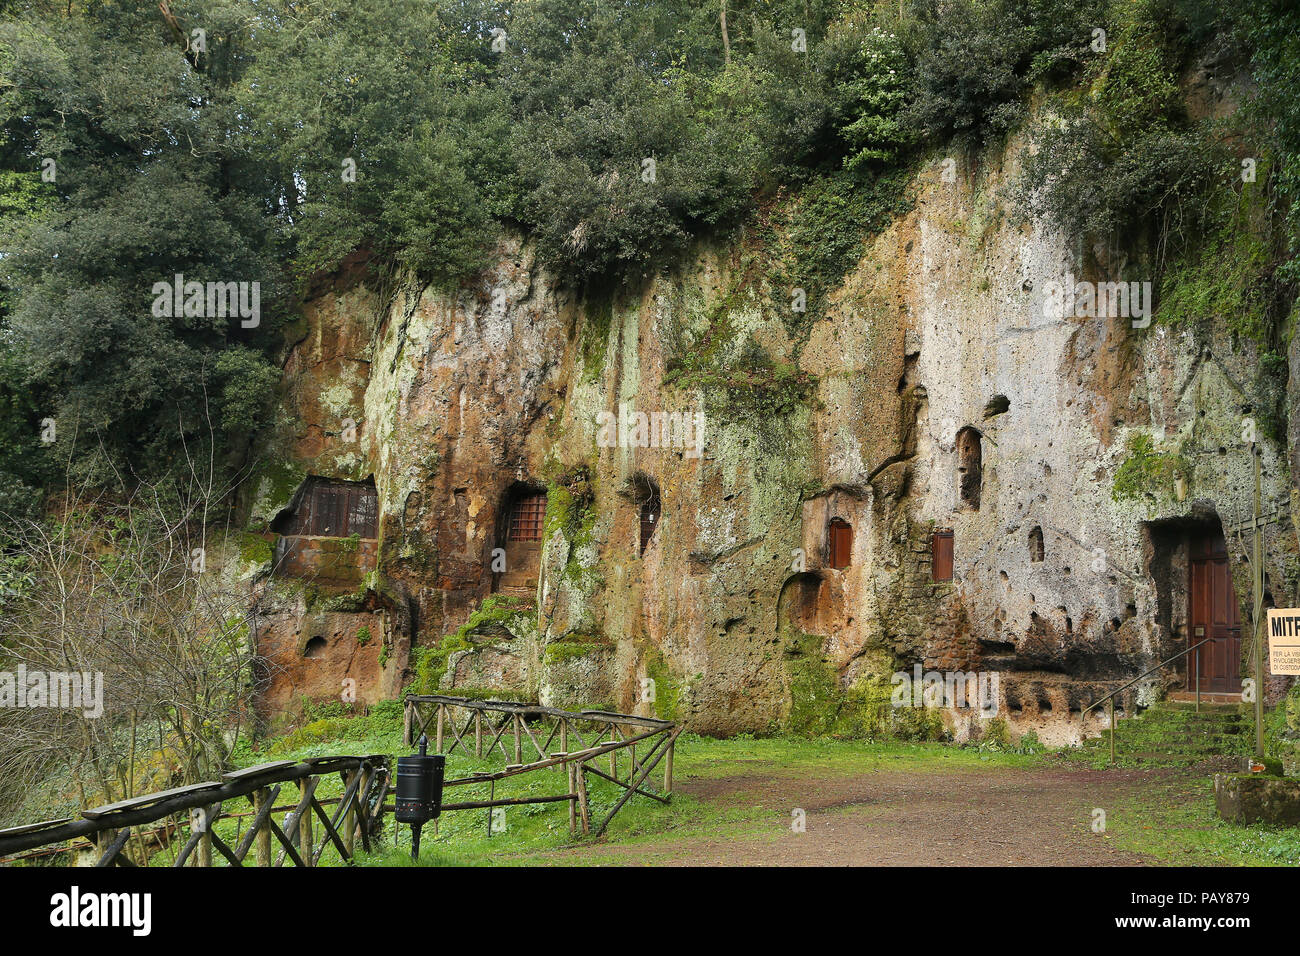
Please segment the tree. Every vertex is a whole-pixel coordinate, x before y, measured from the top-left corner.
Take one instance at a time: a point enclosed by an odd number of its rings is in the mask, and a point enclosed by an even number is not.
[[[11,538],[0,565],[0,668],[8,673],[102,675],[102,698],[75,709],[55,707],[0,708],[0,779],[30,779],[54,774],[78,782],[87,806],[173,785],[210,780],[231,767],[231,755],[251,712],[255,645],[247,619],[250,596],[215,564],[213,512],[226,491],[202,475],[211,475],[211,461],[192,462],[188,480],[141,485],[121,496],[64,494],[49,517],[7,519]],[[22,794],[6,787],[11,801]]]

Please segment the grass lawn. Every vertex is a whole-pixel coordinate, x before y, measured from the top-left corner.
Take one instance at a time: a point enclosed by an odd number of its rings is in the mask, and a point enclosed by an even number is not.
[[[424,829],[419,865],[575,865],[620,862],[611,852],[631,848],[640,862],[691,863],[684,846],[776,839],[791,814],[789,799],[773,795],[794,786],[808,790],[863,776],[919,775],[918,786],[942,790],[945,774],[968,780],[982,771],[1032,774],[1097,773],[1067,766],[1055,756],[996,752],[944,744],[737,737],[723,741],[684,734],[677,742],[674,773],[676,791],[670,805],[635,797],[622,808],[602,840],[576,839],[569,834],[567,805],[563,802],[504,808],[488,837],[488,810],[453,811]],[[1300,830],[1233,826],[1219,821],[1214,811],[1212,781],[1204,775],[1170,771],[1146,779],[1108,813],[1107,840],[1151,863],[1207,865],[1300,865]],[[241,767],[265,761],[349,753],[403,754],[400,708],[382,706],[367,716],[327,718],[238,754]],[[566,789],[564,772],[539,771],[496,783],[497,798],[560,794]],[[372,855],[359,854],[358,863],[365,866],[411,865],[409,828],[398,829],[389,814],[383,844]],[[612,784],[591,776],[589,786],[593,824],[602,819],[623,792]],[[504,761],[468,758],[457,752],[448,758],[447,779],[500,767]],[[445,791],[445,803],[489,799],[489,785],[472,783]],[[233,846],[248,819],[224,818],[215,831]],[[322,797],[340,796],[343,783],[335,776],[323,779],[316,793]],[[296,803],[297,788],[286,784],[276,804]],[[175,850],[168,847],[154,856],[153,865],[169,865]],[[320,865],[339,865],[337,852],[329,847]],[[868,812],[862,804],[854,804],[828,813]],[[663,785],[658,771],[650,778],[654,788]]]

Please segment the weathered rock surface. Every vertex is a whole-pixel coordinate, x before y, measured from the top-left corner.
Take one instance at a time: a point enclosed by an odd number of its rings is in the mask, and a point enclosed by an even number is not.
[[[860,262],[806,328],[791,320],[789,292],[751,279],[741,245],[703,248],[691,263],[611,302],[578,301],[535,263],[528,244],[503,237],[492,269],[451,294],[407,280],[382,291],[378,282],[345,283],[310,302],[286,366],[282,420],[250,511],[268,526],[307,474],[376,482],[380,512],[377,569],[359,585],[378,639],[361,649],[349,635],[361,619],[321,616],[308,599],[281,611],[263,640],[298,693],[315,693],[356,668],[368,695],[394,693],[411,675],[411,645],[429,647],[460,627],[501,580],[493,549],[504,546],[511,496],[544,488],[549,495],[529,627],[475,643],[449,658],[444,688],[523,690],[549,703],[671,714],[710,734],[773,731],[816,712],[829,729],[853,696],[878,701],[895,670],[998,671],[1004,719],[1053,743],[1085,734],[1077,712],[1098,695],[1187,645],[1183,530],[1222,523],[1240,606],[1249,609],[1248,540],[1232,526],[1250,514],[1251,454],[1241,437],[1257,355],[1216,328],[1135,327],[1129,317],[1060,317],[1044,306],[1050,282],[1116,280],[1126,265],[1012,215],[1000,197],[1020,155],[1015,148],[974,175],[944,183],[937,162],[915,181],[912,211],[870,241]],[[1281,520],[1267,526],[1269,597],[1279,606],[1294,600],[1291,468],[1299,419],[1293,395],[1290,445],[1261,440],[1264,501],[1283,505]],[[600,414],[704,413],[703,444],[603,447]],[[1177,469],[1158,469],[1128,498],[1111,494],[1137,434]],[[331,634],[328,680],[315,681],[293,656],[315,621]],[[952,529],[953,581],[933,581],[931,532]],[[848,566],[833,568],[827,528],[834,517],[850,525]],[[641,504],[653,484],[663,509],[642,551]],[[986,718],[957,707],[945,719],[957,737],[979,732]],[[963,464],[962,441],[979,448],[978,469]],[[288,692],[276,683],[268,704],[279,707]],[[1127,697],[1127,707],[1156,691],[1155,684]]]

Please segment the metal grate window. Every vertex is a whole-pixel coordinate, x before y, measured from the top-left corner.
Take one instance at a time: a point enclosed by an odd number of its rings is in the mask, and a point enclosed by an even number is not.
[[[509,524],[508,539],[512,541],[541,541],[547,500],[545,493],[526,495],[516,500],[512,508]]]
[[[643,554],[653,535],[661,514],[661,504],[659,490],[651,485],[649,499],[641,503],[640,514],[640,549]]]
[[[346,537],[356,534],[359,538],[372,539],[377,537],[378,521],[378,507],[376,491],[372,484],[311,478],[303,493],[298,507],[292,514],[280,519],[273,529],[282,534],[330,537]]]

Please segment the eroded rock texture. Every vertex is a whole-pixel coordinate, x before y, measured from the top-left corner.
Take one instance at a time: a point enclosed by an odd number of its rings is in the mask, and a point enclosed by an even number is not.
[[[350,674],[361,679],[366,699],[393,694],[416,678],[452,692],[524,696],[567,707],[600,707],[674,715],[701,732],[870,732],[896,670],[997,671],[1000,713],[1014,728],[1064,743],[1100,725],[1078,715],[1087,703],[1189,643],[1189,568],[1199,546],[1221,532],[1243,620],[1249,619],[1248,529],[1253,480],[1242,420],[1250,416],[1257,356],[1213,326],[1134,328],[1130,318],[1060,317],[1044,306],[1049,282],[1114,280],[1131,268],[1008,212],[999,192],[1016,170],[991,164],[946,183],[936,163],[913,183],[912,210],[875,239],[824,308],[792,311],[792,292],[757,277],[744,243],[702,249],[690,264],[612,300],[578,300],[538,267],[526,242],[503,238],[494,265],[473,284],[445,293],[410,281],[348,275],[309,303],[285,368],[283,417],[249,507],[254,530],[273,528],[309,475],[375,483],[380,517],[375,559],[350,582],[328,584],[302,569],[261,579],[268,614],[261,641],[281,662],[270,700],[321,693]],[[1267,530],[1269,599],[1280,606],[1294,602],[1289,443],[1261,439],[1264,507],[1282,506]],[[704,414],[703,444],[693,447],[678,427],[606,446],[601,412]],[[545,492],[545,516],[534,540],[512,541],[511,509]],[[952,580],[936,579],[934,532],[951,530]],[[978,731],[986,717],[955,707],[943,719],[958,739]],[[325,656],[290,660],[316,630],[329,635]],[[1152,684],[1125,696],[1130,708],[1160,688]],[[1158,679],[1171,688],[1185,681],[1177,667]],[[365,625],[374,642],[357,648],[354,632]]]

